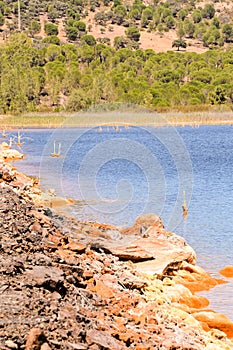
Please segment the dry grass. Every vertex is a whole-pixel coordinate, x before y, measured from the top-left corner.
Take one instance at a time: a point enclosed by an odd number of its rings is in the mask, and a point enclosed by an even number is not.
[[[74,127],[94,127],[104,125],[114,126],[123,125],[148,126],[158,127],[165,126],[183,126],[188,125],[192,126],[224,124],[233,124],[233,112],[225,109],[221,109],[217,110],[196,112],[170,111],[156,112],[142,109],[139,111],[132,110],[120,111],[105,111],[83,112],[70,114],[66,113],[34,114],[18,116],[4,116],[0,122],[0,129],[4,130],[14,128],[55,128],[59,127],[63,128]]]

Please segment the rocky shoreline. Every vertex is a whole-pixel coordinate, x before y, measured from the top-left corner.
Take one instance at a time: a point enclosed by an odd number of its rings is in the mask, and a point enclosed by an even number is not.
[[[213,279],[206,271],[195,265],[196,256],[192,248],[180,237],[165,230],[160,218],[153,215],[148,215],[138,218],[133,226],[127,229],[96,223],[79,221],[59,214],[54,210],[43,205],[42,195],[37,181],[18,172],[7,160],[21,159],[20,155],[0,147],[0,277],[0,349],[5,350],[13,349],[40,350],[58,349],[103,350],[134,349],[138,350],[161,349],[184,349],[188,350],[211,349],[233,349],[233,323],[225,316],[208,309],[208,299],[194,294],[198,291],[207,290],[224,281]]]

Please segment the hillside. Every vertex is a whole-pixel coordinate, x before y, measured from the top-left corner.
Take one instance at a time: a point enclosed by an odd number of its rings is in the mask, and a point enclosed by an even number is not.
[[[208,47],[222,47],[231,44],[233,37],[232,15],[233,11],[233,2],[223,0],[219,1],[201,2],[192,0],[186,1],[134,0],[136,1],[107,0],[39,1],[26,0],[20,1],[20,22],[18,15],[18,1],[6,1],[0,1],[0,9],[1,41],[5,40],[12,32],[22,30],[38,40],[43,39],[52,35],[57,35],[62,42],[70,42],[78,44],[93,39],[85,35],[91,35],[99,42],[118,47],[150,49],[160,52],[170,50],[175,40],[180,39],[186,41],[186,51],[204,52]]]
[[[232,19],[233,3],[224,1],[210,3],[193,1],[167,2],[158,1],[143,3],[139,0],[120,4],[120,0],[99,2],[95,0],[75,0],[63,2],[59,1],[25,1],[20,1],[20,11],[18,15],[18,2],[0,1],[1,44],[0,49],[1,65],[0,114],[16,114],[32,112],[69,112],[97,108],[101,105],[110,110],[115,109],[117,104],[122,103],[140,105],[153,110],[175,109],[179,111],[196,110],[207,110],[213,105],[227,105],[227,110],[232,109],[233,95],[233,68],[232,51],[233,29]]]

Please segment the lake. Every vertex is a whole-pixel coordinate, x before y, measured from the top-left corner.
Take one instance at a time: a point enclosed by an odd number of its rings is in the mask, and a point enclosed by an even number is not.
[[[198,128],[182,127],[147,128],[143,127],[116,127],[104,126],[100,128],[85,129],[29,130],[21,130],[21,136],[23,143],[22,150],[28,157],[21,162],[17,162],[17,168],[29,175],[40,176],[42,189],[54,188],[58,195],[75,199],[75,204],[67,209],[70,213],[78,218],[124,226],[132,225],[136,217],[144,213],[154,213],[161,216],[166,228],[184,237],[195,250],[198,258],[197,263],[218,278],[218,271],[228,264],[233,265],[232,241],[233,219],[233,126],[202,126]],[[231,299],[233,292],[233,279],[228,279],[229,283],[218,286],[209,292],[200,294],[207,296],[211,303],[210,307],[229,316],[233,321],[233,307]],[[61,158],[50,157],[54,150],[54,141],[56,150],[61,142]],[[188,207],[188,215],[184,221],[182,214],[182,204],[185,200]],[[16,133],[12,132],[10,136],[16,139]]]

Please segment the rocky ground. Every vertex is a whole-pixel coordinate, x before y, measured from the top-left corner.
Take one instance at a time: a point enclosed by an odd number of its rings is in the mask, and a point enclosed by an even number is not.
[[[108,350],[129,349],[146,350],[153,349],[197,349],[233,349],[233,344],[230,339],[233,335],[233,324],[227,317],[206,309],[208,305],[208,300],[193,293],[197,291],[210,288],[220,283],[203,270],[195,265],[195,253],[182,238],[165,230],[159,217],[148,215],[137,219],[133,227],[126,229],[95,223],[82,222],[59,214],[49,208],[36,205],[33,200],[40,195],[37,181],[18,173],[16,169],[7,163],[0,150],[0,203],[0,350],[13,349],[39,350],[60,349],[68,350],[77,349]]]

